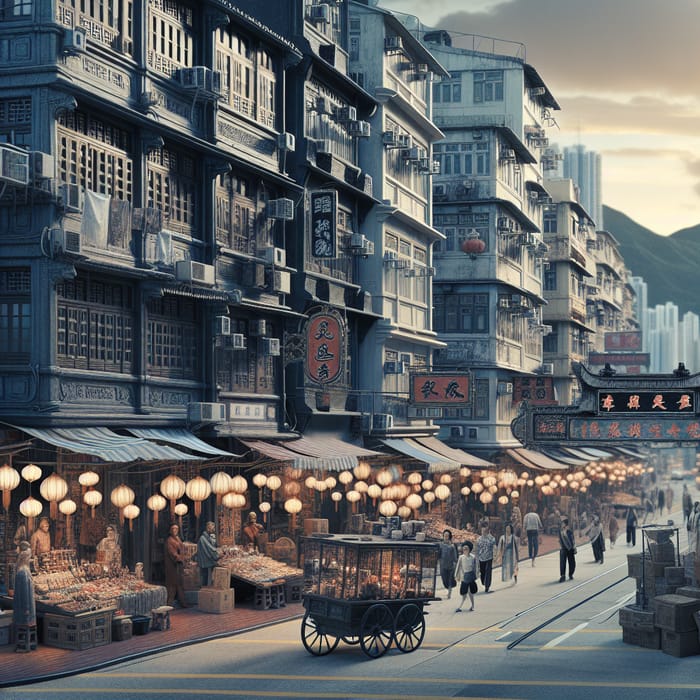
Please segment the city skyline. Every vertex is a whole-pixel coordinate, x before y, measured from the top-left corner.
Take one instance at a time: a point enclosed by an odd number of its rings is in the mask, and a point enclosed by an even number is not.
[[[379,5],[387,10],[415,15],[427,26],[447,28],[451,31],[494,37],[525,44],[525,60],[536,68],[563,109],[555,115],[559,128],[550,128],[548,137],[561,147],[579,144],[602,155],[602,203],[621,211],[641,225],[662,236],[700,224],[700,138],[696,132],[700,105],[699,49],[692,33],[700,18],[700,4],[682,0],[670,6],[650,0],[618,0],[613,4],[598,0],[586,4],[565,0],[557,4],[542,0],[474,0],[466,11],[462,0],[379,0]]]

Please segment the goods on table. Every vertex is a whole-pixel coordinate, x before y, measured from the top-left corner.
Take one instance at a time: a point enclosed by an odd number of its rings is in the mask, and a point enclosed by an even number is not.
[[[451,526],[438,516],[428,514],[425,518],[426,524],[425,530],[428,538],[433,539],[441,540],[444,529],[449,529],[452,533],[452,541],[456,544],[460,544],[467,540],[474,542],[478,539],[480,533],[457,528]]]
[[[265,555],[248,551],[235,546],[221,548],[222,555],[216,565],[229,568],[232,575],[237,576],[253,583],[262,583],[299,576],[303,574],[302,570],[288,565]]]

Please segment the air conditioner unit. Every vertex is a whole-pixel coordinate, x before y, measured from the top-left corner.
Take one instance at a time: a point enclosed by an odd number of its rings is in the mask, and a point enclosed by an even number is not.
[[[241,333],[235,333],[230,335],[230,347],[236,350],[243,350],[247,349],[247,339],[245,335]]]
[[[333,102],[326,96],[322,96],[320,95],[316,97],[316,104],[315,102],[316,111],[321,114],[329,114],[329,115],[333,113]]]
[[[534,190],[529,190],[528,195],[529,199],[532,200],[537,201],[539,198],[539,194],[538,192]]]
[[[263,257],[268,264],[280,267],[286,267],[286,249],[270,246],[262,248],[261,253],[261,257]]]
[[[397,144],[398,139],[398,135],[392,130],[382,132],[382,143],[385,145],[392,146]]]
[[[9,144],[0,144],[0,181],[22,186],[26,186],[29,181],[29,162],[30,152]]]
[[[327,4],[318,4],[316,5],[312,5],[308,7],[308,11],[307,18],[313,22],[330,22],[330,6]]]
[[[450,426],[450,437],[453,438],[460,438],[464,436],[464,428],[461,426]]]
[[[315,149],[317,154],[332,154],[331,140],[327,139],[315,140]]]
[[[467,438],[470,440],[477,440],[478,436],[478,428],[468,427],[467,430]]]
[[[227,336],[231,334],[231,321],[230,317],[224,315],[220,315],[215,317],[215,335],[223,336]]]
[[[498,307],[501,308],[510,308],[511,304],[511,302],[509,298],[505,297],[499,297],[498,302]]]
[[[278,148],[283,151],[291,152],[295,152],[295,137],[293,133],[287,132],[283,132],[278,135]]]
[[[497,228],[502,231],[510,230],[510,220],[506,217],[498,217],[497,222]]]
[[[351,121],[347,123],[347,130],[350,135],[362,137],[369,137],[371,134],[371,126],[369,122],[363,121]]]
[[[83,211],[84,201],[84,193],[82,187],[76,184],[61,183],[59,195],[61,205],[65,211],[81,213]]]
[[[396,142],[398,146],[402,148],[406,148],[410,149],[412,146],[412,136],[409,134],[397,134]]]
[[[375,245],[373,241],[367,240],[366,239],[364,247],[358,250],[357,253],[365,257],[369,256],[374,255],[375,251]]]
[[[358,136],[362,138],[369,138],[371,135],[371,126],[370,122],[364,121],[359,121],[359,132]]]
[[[285,220],[289,221],[294,219],[294,203],[292,199],[286,198],[268,200],[266,211],[268,218],[275,219]]]
[[[480,131],[473,131],[472,134],[472,140],[476,141],[484,139],[483,138],[483,133]]]
[[[83,27],[75,27],[71,29],[65,29],[63,43],[63,51],[72,54],[86,52],[87,32]]]
[[[372,415],[372,430],[375,431],[384,432],[393,428],[393,416],[390,414],[382,414],[376,413]]]
[[[55,177],[55,162],[54,157],[50,154],[39,151],[32,151],[29,160],[31,177],[33,180],[44,179],[49,179]]]
[[[403,51],[403,42],[402,37],[398,36],[386,36],[384,42],[384,47],[385,51]]]
[[[222,403],[210,403],[195,402],[187,404],[188,416],[188,420],[192,423],[204,423],[208,422],[213,423],[224,422],[226,419],[226,404]]]
[[[551,325],[543,324],[541,327],[541,331],[543,335],[548,335],[553,332],[553,328]]]
[[[213,71],[204,65],[180,69],[179,76],[181,86],[186,89],[191,89],[209,92],[215,94],[221,94],[221,73],[218,71]]]
[[[425,157],[425,149],[418,147],[410,147],[402,151],[402,157],[407,160],[418,161]]]
[[[204,284],[213,286],[215,283],[215,266],[189,260],[179,260],[176,264],[176,279],[182,282]]]
[[[355,249],[360,249],[365,247],[368,240],[366,236],[360,233],[353,233],[350,237],[349,247]]]
[[[497,384],[497,394],[500,395],[513,394],[513,384],[509,382],[499,381]]]
[[[53,228],[49,230],[49,237],[52,253],[58,253],[81,254],[81,236],[79,232],[71,231],[67,231],[62,228]]]
[[[529,94],[532,96],[539,96],[544,95],[546,91],[545,87],[539,86],[541,87],[534,87],[529,89]]]
[[[267,335],[269,328],[269,323],[265,320],[258,319],[254,319],[249,322],[249,331],[251,336],[261,337]]]
[[[430,163],[430,173],[433,174],[440,174],[441,170],[441,162],[438,160],[432,160]]]
[[[430,69],[428,64],[420,63],[414,64],[414,72],[418,75],[422,76],[426,75],[430,73]]]
[[[398,253],[394,251],[387,251],[384,253],[383,260],[384,262],[393,264],[394,263],[398,260]]]
[[[279,338],[263,338],[263,354],[269,356],[280,356],[281,353],[280,340]]]
[[[335,117],[336,121],[341,122],[353,122],[357,120],[357,111],[355,107],[351,106],[344,106],[342,107],[338,107],[335,113]]]
[[[406,268],[404,272],[404,276],[409,277],[416,277],[417,275],[417,271],[416,269],[411,267],[412,268]]]
[[[553,375],[554,371],[554,366],[552,362],[546,362],[541,365],[541,373],[544,375]]]
[[[405,366],[403,362],[397,361],[385,361],[383,366],[384,374],[405,374]]]
[[[289,271],[275,270],[273,274],[272,285],[274,291],[286,294],[291,294],[291,274]]]

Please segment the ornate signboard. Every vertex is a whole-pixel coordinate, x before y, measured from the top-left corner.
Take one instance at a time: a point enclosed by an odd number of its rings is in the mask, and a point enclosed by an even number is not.
[[[522,401],[526,401],[532,405],[548,405],[555,404],[556,400],[554,388],[553,377],[549,376],[536,376],[532,377],[523,377],[515,378],[513,384],[513,396],[512,400],[515,405]]]
[[[311,255],[316,258],[336,258],[336,252],[337,193],[333,190],[311,192]]]
[[[418,372],[410,374],[410,403],[416,405],[431,405],[448,406],[463,405],[471,403],[469,374],[462,373]]]
[[[589,353],[589,362],[593,365],[603,365],[606,363],[613,365],[639,365],[648,366],[650,363],[650,353],[611,352],[604,353]]]
[[[306,347],[305,374],[312,381],[319,384],[331,384],[338,381],[341,377],[345,359],[345,338],[346,334],[344,321],[339,314],[332,310],[325,310],[310,316],[305,325]]]
[[[606,352],[619,351],[640,352],[642,349],[642,333],[639,331],[627,331],[623,332],[606,332],[604,335],[604,347]]]

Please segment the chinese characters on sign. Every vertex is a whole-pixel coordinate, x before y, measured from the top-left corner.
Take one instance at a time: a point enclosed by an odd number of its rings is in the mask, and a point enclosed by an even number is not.
[[[513,402],[515,404],[525,401],[533,405],[547,405],[556,403],[553,381],[553,378],[548,376],[538,376],[534,377],[523,377],[514,379]]]
[[[604,335],[604,345],[605,351],[625,350],[628,351],[642,351],[642,333],[639,331],[626,331],[624,332],[606,332]]]
[[[425,373],[411,375],[411,403],[418,405],[425,404],[436,404],[448,406],[457,404],[461,405],[470,403],[469,386],[469,375]]]
[[[313,257],[320,258],[336,258],[336,227],[337,205],[337,191],[318,191],[311,193],[311,252]]]
[[[673,391],[668,392],[650,391],[626,392],[610,392],[600,391],[598,395],[598,414],[625,413],[688,413],[693,414],[695,410],[694,391],[683,392]]]
[[[664,441],[695,440],[700,439],[700,421],[694,418],[670,420],[657,420],[646,418],[635,420],[626,417],[620,420],[610,419],[587,419],[571,418],[569,424],[569,440],[621,440]]]
[[[306,338],[307,350],[305,366],[307,377],[316,383],[323,384],[332,383],[340,378],[343,362],[345,335],[345,330],[341,320],[334,313],[319,313],[310,317],[306,325]]]
[[[567,439],[567,427],[566,420],[562,415],[554,416],[542,416],[534,415],[533,428],[536,439],[563,440]]]

